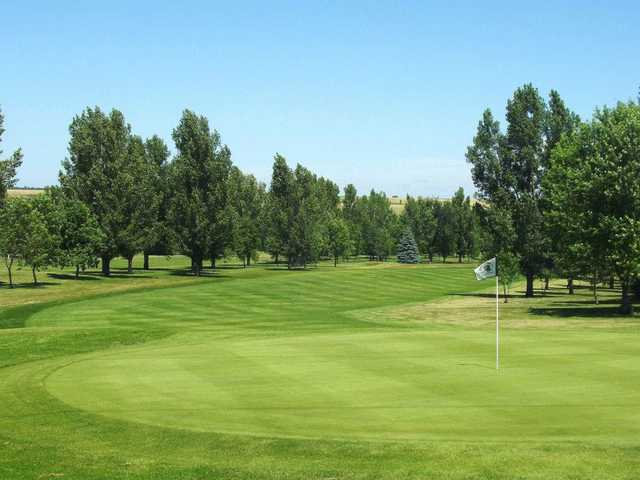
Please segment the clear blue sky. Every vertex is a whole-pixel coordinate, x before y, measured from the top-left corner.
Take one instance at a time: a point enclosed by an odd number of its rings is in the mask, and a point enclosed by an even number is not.
[[[6,153],[21,145],[26,159],[19,173],[21,185],[38,186],[55,183],[61,160],[67,155],[68,124],[86,105],[121,109],[137,134],[148,136],[157,133],[170,142],[171,131],[185,107],[206,115],[230,147],[236,164],[265,181],[269,179],[273,153],[280,152],[294,165],[297,161],[343,185],[352,182],[361,190],[380,189],[390,194],[448,195],[460,185],[473,189],[464,155],[484,108],[490,107],[502,121],[506,100],[517,86],[530,81],[546,95],[551,88],[558,89],[570,107],[587,118],[596,106],[636,97],[640,79],[640,6],[635,2],[491,2],[305,2],[119,2],[50,2],[6,1],[0,11],[0,104],[6,116],[3,149]]]

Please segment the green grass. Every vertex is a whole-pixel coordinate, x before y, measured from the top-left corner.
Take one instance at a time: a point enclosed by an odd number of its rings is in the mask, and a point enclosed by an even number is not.
[[[245,270],[228,266],[201,280],[183,274],[186,260],[176,257],[152,260],[159,270],[78,281],[55,275],[42,288],[0,288],[0,404],[0,478],[131,479],[287,478],[320,479],[636,478],[640,467],[640,332],[638,320],[616,316],[614,306],[616,292],[603,291],[603,303],[595,308],[586,289],[570,297],[557,283],[546,296],[531,300],[517,298],[502,307],[502,370],[494,371],[494,305],[491,294],[476,290],[492,286],[474,281],[471,265],[408,265],[359,263],[292,272],[263,265]]]

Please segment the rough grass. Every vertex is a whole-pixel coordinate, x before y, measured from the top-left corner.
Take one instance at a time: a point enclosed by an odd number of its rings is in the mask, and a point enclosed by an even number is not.
[[[491,283],[476,283],[469,265],[428,265],[414,266],[355,264],[292,272],[263,265],[245,270],[228,266],[201,280],[184,275],[185,259],[152,259],[158,270],[80,281],[58,276],[41,288],[0,289],[4,309],[0,316],[0,478],[130,479],[289,478],[313,479],[478,478],[634,478],[640,467],[640,369],[637,319],[625,319],[614,314],[615,292],[605,292],[602,305],[595,307],[585,289],[570,297],[557,281],[547,296],[532,300],[514,299],[503,308],[503,371],[493,370],[493,301],[491,290],[475,290]]]

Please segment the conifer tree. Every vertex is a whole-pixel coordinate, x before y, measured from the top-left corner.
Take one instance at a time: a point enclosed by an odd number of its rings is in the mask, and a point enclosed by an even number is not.
[[[410,228],[405,228],[397,246],[397,258],[400,263],[414,264],[419,263],[419,257],[418,248],[415,240]]]

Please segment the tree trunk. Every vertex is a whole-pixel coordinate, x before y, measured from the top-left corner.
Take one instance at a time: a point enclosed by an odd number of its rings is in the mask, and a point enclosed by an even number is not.
[[[275,255],[275,264],[277,265],[279,262],[279,255],[277,252]]]
[[[111,272],[110,269],[110,265],[111,257],[107,256],[102,256],[101,258],[101,262],[102,272],[105,276],[109,276]]]
[[[461,263],[463,262],[463,255],[461,254],[459,254],[458,258],[458,262]]]
[[[133,260],[133,256],[128,256],[127,259],[128,264],[127,268],[127,272],[130,274],[133,273],[133,269],[132,264]]]
[[[504,285],[503,288],[504,303],[508,303],[508,289],[506,285]]]
[[[80,267],[79,265],[76,265],[75,274],[75,278],[76,280],[79,279]]]
[[[574,288],[574,281],[573,277],[569,277],[567,281],[567,287],[569,291],[569,294],[572,295],[575,293]]]
[[[547,291],[549,290],[549,283],[550,279],[548,275],[546,275],[544,279],[544,290]]]
[[[631,301],[630,290],[630,283],[628,279],[624,279],[626,280],[622,280],[622,296],[621,309],[621,313],[627,315],[633,315],[633,305]]]
[[[211,259],[211,269],[215,270],[216,268],[216,259],[215,257]]]
[[[243,256],[243,268],[247,269],[246,268],[246,258],[247,257]]]
[[[202,262],[202,260],[198,258],[192,258],[192,271],[195,275],[196,276],[201,276]]]
[[[34,267],[32,267],[32,272],[34,286],[38,284],[36,273],[36,268]]]
[[[247,255],[246,260],[247,267],[248,266],[252,265],[251,264],[251,255]]]
[[[615,277],[612,275],[609,279],[609,289],[614,289],[615,287]]]
[[[597,306],[599,303],[597,288],[597,275],[594,275],[592,282],[593,284],[593,289],[594,301]]]
[[[334,267],[337,267],[338,258],[337,255],[334,255]]]
[[[13,258],[9,261],[7,261],[7,267],[9,279],[9,284],[10,288],[13,288],[12,271]],[[9,255],[7,255],[7,258],[9,258]]]
[[[143,264],[143,269],[145,270],[149,270],[149,254],[146,252],[143,253],[144,257]]]
[[[526,276],[526,290],[525,297],[533,297],[534,295],[534,274],[532,273],[527,273]]]

